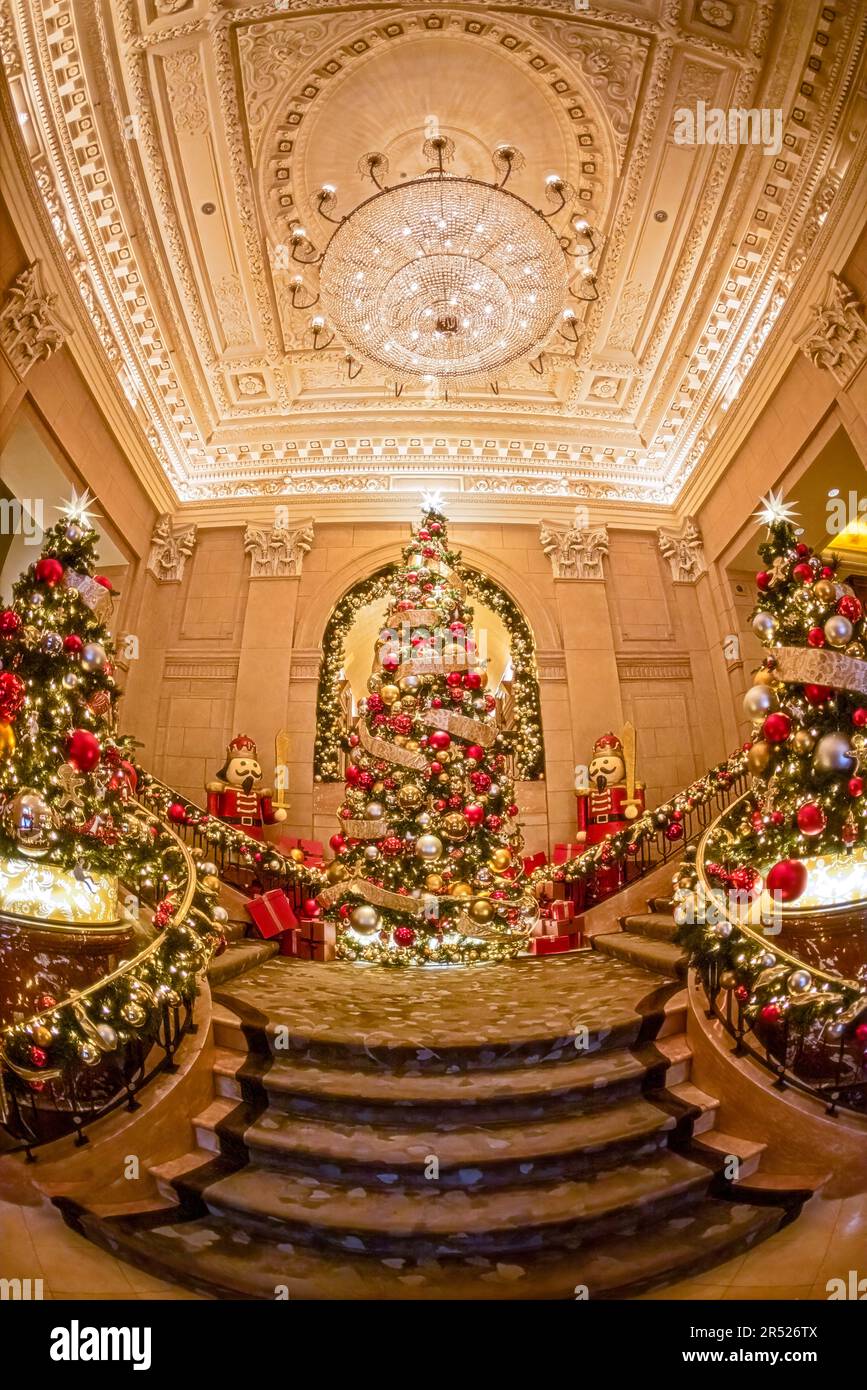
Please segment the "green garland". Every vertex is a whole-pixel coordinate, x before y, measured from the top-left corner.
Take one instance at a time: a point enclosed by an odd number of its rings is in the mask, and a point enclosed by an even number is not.
[[[471,594],[490,608],[501,618],[509,636],[514,676],[515,728],[506,735],[512,745],[516,780],[540,780],[544,778],[544,748],[534,642],[529,625],[515,602],[496,582],[468,567],[460,567],[459,573]],[[346,640],[360,610],[387,594],[398,567],[390,563],[347,591],[335,607],[324,632],[317,697],[314,775],[316,783],[341,782],[340,762],[342,731],[339,691],[340,672],[344,665]]]

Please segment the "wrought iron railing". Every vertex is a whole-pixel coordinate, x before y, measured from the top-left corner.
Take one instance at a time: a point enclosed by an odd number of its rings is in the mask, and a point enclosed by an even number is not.
[[[7,1026],[0,1035],[0,1149],[23,1150],[32,1162],[36,1147],[74,1133],[77,1146],[87,1142],[86,1127],[125,1103],[128,1110],[138,1109],[137,1095],[157,1074],[176,1070],[176,1055],[184,1036],[194,1030],[193,1009],[198,983],[220,938],[211,915],[215,896],[200,883],[194,858],[181,839],[148,810],[138,805],[133,813],[145,822],[157,848],[168,851],[179,866],[177,881],[172,881],[162,901],[172,910],[155,921],[155,936],[138,954],[81,991],[71,991],[65,998]],[[156,907],[157,885],[150,891],[139,889],[139,900]]]
[[[696,849],[696,875],[703,897],[712,904],[716,916],[731,928],[730,943],[766,957],[761,963],[766,971],[776,969],[790,976],[802,971],[819,1005],[815,1013],[808,1009],[779,1010],[780,1018],[765,1018],[749,992],[715,954],[695,951],[692,960],[708,1001],[707,1015],[717,1020],[735,1042],[734,1055],[748,1055],[773,1075],[776,1089],[792,1087],[820,1102],[831,1117],[843,1110],[867,1114],[867,941],[859,932],[865,950],[860,980],[805,960],[775,939],[787,914],[777,909],[768,931],[733,911],[731,902],[709,883],[705,870],[705,851],[724,814],[720,816],[706,829]],[[749,791],[727,810],[732,815],[752,797]],[[840,909],[827,909],[816,914],[819,923]],[[860,933],[867,924],[866,910]]]

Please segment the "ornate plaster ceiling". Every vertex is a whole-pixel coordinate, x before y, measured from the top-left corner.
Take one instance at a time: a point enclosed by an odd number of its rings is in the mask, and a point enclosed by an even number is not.
[[[857,144],[852,127],[863,61],[863,5],[759,0],[612,0],[604,10],[563,0],[497,5],[307,4],[291,0],[0,0],[2,55],[20,126],[21,151],[109,363],[179,501],[308,494],[384,494],[416,475],[451,492],[672,505],[697,467],[836,210]],[[447,402],[419,385],[396,391],[386,372],[369,366],[351,381],[341,348],[312,351],[308,313],[292,309],[288,229],[299,220],[322,242],[329,228],[316,211],[315,194],[324,180],[337,185],[343,210],[369,195],[356,164],[372,148],[389,155],[392,182],[421,172],[420,147],[430,117],[457,143],[456,170],[490,178],[489,150],[501,140],[516,143],[527,163],[510,187],[538,206],[546,174],[561,172],[577,190],[578,206],[602,236],[598,303],[584,306],[578,344],[561,341],[544,354],[541,374],[526,363],[510,369],[496,385],[464,389]],[[781,109],[783,146],[775,156],[755,146],[681,145],[674,140],[675,110],[702,102],[719,107]]]

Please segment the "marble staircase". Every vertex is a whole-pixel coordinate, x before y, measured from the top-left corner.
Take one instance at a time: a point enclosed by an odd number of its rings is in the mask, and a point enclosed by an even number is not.
[[[761,1145],[716,1131],[717,1101],[691,1084],[685,993],[671,971],[661,978],[633,959],[605,948],[603,937],[592,951],[457,970],[400,971],[275,959],[214,986],[214,1099],[194,1120],[197,1148],[153,1169],[164,1205],[145,1212],[116,1215],[64,1204],[70,1223],[126,1260],[214,1297],[271,1298],[434,1299],[623,1298],[705,1269],[764,1238],[796,1215],[809,1191],[798,1184],[760,1186]],[[670,940],[630,931],[638,940],[673,950]]]

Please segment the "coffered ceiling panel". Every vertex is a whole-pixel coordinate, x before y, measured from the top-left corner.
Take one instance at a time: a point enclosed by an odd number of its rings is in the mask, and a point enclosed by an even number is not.
[[[660,0],[582,8],[569,0],[501,5],[303,4],[296,0],[0,0],[3,58],[26,166],[118,383],[179,500],[400,491],[412,474],[459,493],[672,505],[701,459],[805,267],[855,158],[862,158],[864,5],[754,0]],[[316,202],[323,181],[336,186],[339,212],[348,212],[375,191],[359,172],[360,158],[373,149],[387,156],[390,184],[418,177],[427,168],[421,145],[433,129],[455,141],[453,172],[492,179],[491,149],[510,141],[526,158],[509,187],[535,207],[543,205],[545,178],[556,171],[574,188],[574,208],[596,229],[598,302],[577,304],[574,338],[556,334],[536,358],[445,393],[435,384],[397,380],[384,368],[350,362],[338,337],[321,351],[310,326],[316,279],[292,258],[291,228],[300,224],[319,248],[333,230]],[[779,145],[678,143],[676,112],[705,107],[779,110]]]

